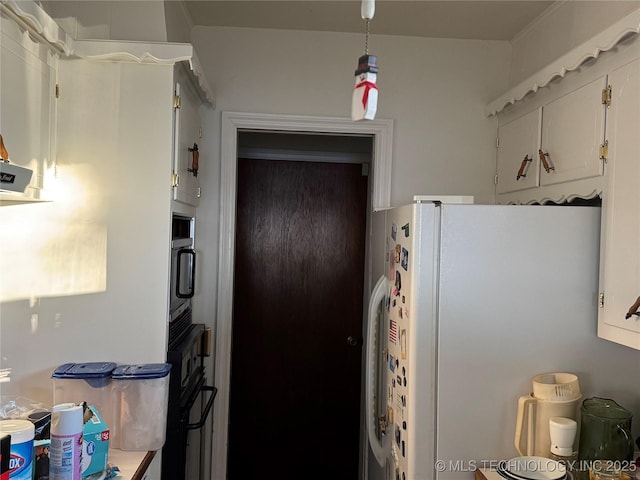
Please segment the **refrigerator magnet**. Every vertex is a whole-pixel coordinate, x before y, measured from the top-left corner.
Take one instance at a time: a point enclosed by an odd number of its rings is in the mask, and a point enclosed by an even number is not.
[[[409,222],[401,227],[404,233],[405,238],[407,238],[411,235],[410,234]]]
[[[406,359],[406,330],[402,328],[400,335],[401,359],[402,358],[403,360]]]
[[[390,357],[389,368],[391,372],[394,372],[395,370],[395,364],[394,357],[391,355]]]
[[[400,263],[400,259],[401,253],[402,248],[400,244],[396,244],[394,254],[394,259],[395,263]]]
[[[394,223],[393,222],[391,229],[391,238],[395,241],[396,241],[397,235],[397,225]]]
[[[395,290],[394,292],[395,296],[399,296],[400,295],[401,285],[401,277],[400,272],[396,270],[395,275]]]
[[[409,253],[407,249],[403,248],[402,247],[401,261],[400,262],[402,267],[406,272],[408,269],[408,259]]]
[[[395,344],[397,344],[397,323],[394,319],[390,319],[389,332],[389,342]]]
[[[389,266],[390,278],[393,278],[393,273],[395,270],[395,264],[400,262],[396,262],[396,254],[395,249],[390,249],[392,250],[388,250],[388,262]]]

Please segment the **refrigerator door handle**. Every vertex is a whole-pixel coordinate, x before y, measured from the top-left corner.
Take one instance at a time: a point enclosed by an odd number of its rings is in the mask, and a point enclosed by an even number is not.
[[[370,297],[368,309],[366,356],[366,404],[367,430],[369,443],[378,463],[384,468],[385,462],[385,456],[382,442],[377,438],[374,420],[377,419],[377,413],[374,409],[375,379],[377,368],[377,352],[375,346],[376,314],[378,305],[383,299],[386,293],[388,283],[386,277],[382,276],[376,284]]]

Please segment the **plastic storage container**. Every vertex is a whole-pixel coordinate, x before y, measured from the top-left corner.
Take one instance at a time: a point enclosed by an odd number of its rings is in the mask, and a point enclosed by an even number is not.
[[[124,450],[143,451],[160,450],[164,444],[166,436],[166,426],[169,384],[170,364],[160,364],[120,365],[112,373],[114,392],[116,400],[117,430],[116,447]]]
[[[78,404],[84,401],[95,407],[112,433],[116,434],[117,427],[113,410],[112,389],[112,382],[111,375],[117,365],[113,362],[94,362],[92,363],[70,363],[59,366],[53,373],[53,397],[54,405],[70,402]]]

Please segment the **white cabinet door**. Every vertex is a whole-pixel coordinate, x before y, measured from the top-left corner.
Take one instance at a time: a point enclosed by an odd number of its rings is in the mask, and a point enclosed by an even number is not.
[[[499,144],[497,158],[497,193],[506,193],[539,186],[539,160],[538,151],[540,144],[540,124],[543,110],[539,108],[499,127]]]
[[[45,169],[52,166],[52,133],[55,115],[54,104],[55,99],[54,95],[56,76],[56,59],[46,47],[23,34],[15,23],[2,16],[0,32],[0,106],[0,130],[9,154],[9,159],[13,164],[33,170],[33,175],[25,193],[29,198],[38,198],[42,188]]]
[[[200,180],[198,176],[199,160],[194,166],[194,155],[199,157],[198,145],[201,140],[201,126],[199,110],[200,104],[199,97],[181,66],[176,66],[176,94],[179,98],[179,106],[174,107],[174,176],[174,200],[197,207],[199,203],[200,193]]]
[[[542,122],[542,151],[549,168],[541,168],[540,185],[550,185],[603,175],[603,162],[600,158],[600,146],[604,141],[606,107],[602,102],[602,92],[606,87],[607,78],[605,76],[571,92],[544,106]]]
[[[607,186],[603,198],[603,224],[601,258],[601,308],[599,308],[598,329],[599,336],[640,350],[640,317],[633,315],[626,319],[627,313],[640,295],[640,191],[638,184],[640,177],[640,58],[612,72],[609,79],[612,89],[612,101],[608,116],[607,134],[610,146],[607,168]]]

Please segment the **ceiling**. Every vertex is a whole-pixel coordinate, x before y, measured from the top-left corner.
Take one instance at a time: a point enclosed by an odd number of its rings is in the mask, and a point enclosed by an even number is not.
[[[555,2],[551,1],[505,0],[490,1],[480,0],[465,1],[461,0],[432,1],[428,0],[376,0],[376,11],[369,30],[373,34],[491,40],[512,40],[514,36]],[[365,23],[360,14],[361,0],[242,0],[228,1],[188,0],[184,2],[196,26],[226,26],[361,33],[365,32]]]

